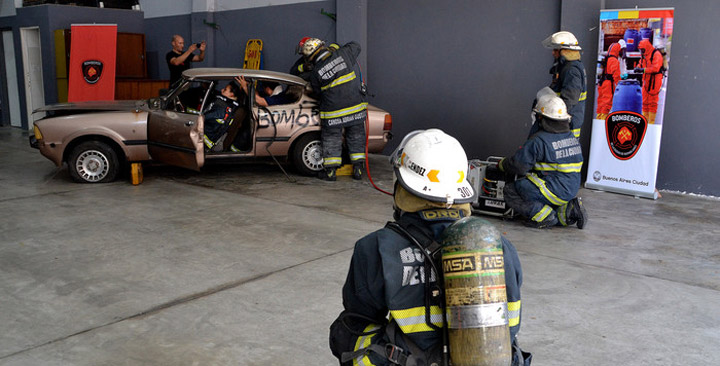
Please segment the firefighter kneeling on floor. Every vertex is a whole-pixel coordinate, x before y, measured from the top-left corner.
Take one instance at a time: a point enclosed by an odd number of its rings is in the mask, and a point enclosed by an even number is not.
[[[570,130],[570,116],[563,101],[551,93],[540,96],[534,110],[536,122],[540,129],[529,138],[513,157],[502,159],[499,164],[500,171],[525,177],[505,185],[504,192],[506,204],[526,219],[525,224],[530,227],[547,228],[557,225],[566,226],[576,224],[581,230],[587,222],[587,214],[580,198],[576,197],[580,187],[583,158],[580,143]]]
[[[437,129],[415,131],[406,136],[390,158],[396,179],[394,194],[394,221],[356,242],[343,292],[344,310],[330,327],[330,348],[342,365],[447,365],[447,337],[443,311],[445,302],[443,282],[441,276],[438,239],[451,224],[471,215],[470,203],[476,198],[472,187],[465,178],[468,167],[467,157],[460,143],[454,138]],[[520,327],[520,287],[522,283],[522,270],[516,250],[512,244],[498,233],[502,243],[504,276],[507,295],[507,310],[505,327],[510,326],[508,344],[512,344],[513,365],[530,365],[531,355],[517,347],[516,336]]]

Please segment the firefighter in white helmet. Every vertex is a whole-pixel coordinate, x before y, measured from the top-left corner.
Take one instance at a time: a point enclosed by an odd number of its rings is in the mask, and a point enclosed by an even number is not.
[[[326,46],[324,41],[316,38],[309,38],[303,43],[302,52],[307,61],[312,67],[309,78],[312,88],[319,96],[319,106],[321,125],[321,135],[324,170],[320,172],[318,177],[324,180],[336,181],[336,169],[342,164],[342,152],[343,130],[349,153],[349,157],[353,167],[353,179],[358,180],[362,179],[365,156],[365,125],[367,114],[366,90],[362,78],[357,58],[361,50],[359,45],[355,42],[350,42],[341,47]]]
[[[574,135],[579,138],[584,118],[585,105],[587,96],[587,78],[585,69],[580,56],[581,48],[576,38],[572,33],[565,31],[561,31],[553,34],[541,42],[545,48],[552,49],[552,53],[554,58],[554,63],[550,71],[552,78],[550,87],[565,103],[571,116],[571,129]],[[537,131],[538,126],[533,124],[530,135]]]
[[[406,136],[390,158],[396,179],[394,193],[394,221],[356,242],[348,274],[343,289],[344,310],[330,328],[330,345],[334,355],[340,359],[341,365],[422,365],[441,364],[443,343],[443,317],[441,311],[444,300],[442,280],[432,268],[440,268],[439,246],[437,240],[445,229],[454,222],[471,214],[470,202],[475,201],[475,193],[466,178],[468,163],[465,151],[456,139],[437,129],[415,131]],[[511,340],[514,340],[520,326],[520,289],[522,278],[520,262],[514,246],[502,237]],[[521,352],[518,346],[516,365],[529,364],[529,354]],[[526,358],[528,363],[520,363]]]
[[[570,130],[570,116],[567,112],[565,103],[557,96],[550,94],[541,94],[534,108],[536,123],[539,128],[512,157],[502,159],[498,166],[502,171],[523,177],[505,186],[503,193],[507,205],[526,218],[525,225],[538,228],[547,228],[557,225],[566,226],[576,224],[581,230],[587,222],[587,213],[580,198],[576,197],[580,187],[583,158],[580,143]]]

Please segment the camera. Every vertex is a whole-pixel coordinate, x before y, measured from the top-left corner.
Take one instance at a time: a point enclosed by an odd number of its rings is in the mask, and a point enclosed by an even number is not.
[[[202,43],[196,43],[196,47],[199,48],[200,48],[201,44]]]

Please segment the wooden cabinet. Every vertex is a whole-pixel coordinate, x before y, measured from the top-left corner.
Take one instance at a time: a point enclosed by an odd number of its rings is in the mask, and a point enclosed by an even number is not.
[[[116,66],[116,78],[147,78],[147,70],[145,48],[145,35],[142,34],[117,32],[117,39]]]
[[[165,80],[132,79],[116,79],[115,92],[115,100],[125,100],[146,99],[159,96],[159,91],[169,87],[169,81]]]

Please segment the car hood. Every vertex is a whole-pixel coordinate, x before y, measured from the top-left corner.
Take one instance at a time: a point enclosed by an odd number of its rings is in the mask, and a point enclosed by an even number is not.
[[[150,111],[149,100],[117,100],[115,101],[88,101],[68,103],[58,103],[44,106],[34,111],[36,112],[59,111],[74,111],[72,110],[82,111]]]

